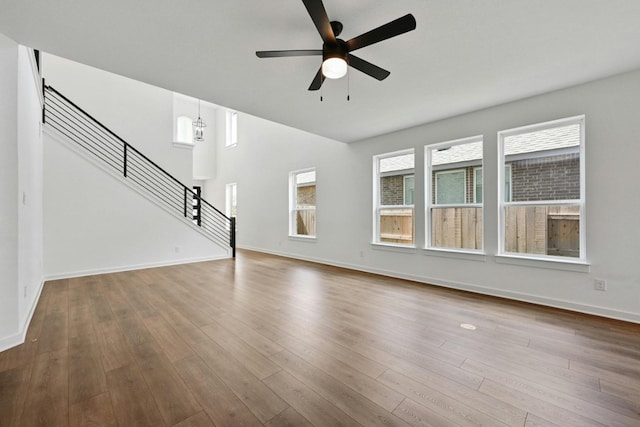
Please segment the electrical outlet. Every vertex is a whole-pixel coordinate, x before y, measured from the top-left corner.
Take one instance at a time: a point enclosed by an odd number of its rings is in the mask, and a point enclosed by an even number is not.
[[[181,246],[175,246],[175,247],[174,249],[175,253],[179,253],[181,248],[179,247]]]
[[[27,286],[24,286],[24,298],[28,297],[27,296]]]
[[[364,255],[364,251],[360,251],[360,257],[363,258],[364,258],[365,254]]]
[[[595,279],[594,282],[594,289],[600,291],[606,291],[607,289],[607,285],[605,280],[603,279]]]

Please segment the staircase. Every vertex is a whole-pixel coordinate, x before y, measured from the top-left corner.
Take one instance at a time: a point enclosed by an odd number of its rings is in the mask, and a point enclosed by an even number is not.
[[[233,258],[236,252],[235,231],[235,218],[230,218],[201,197],[199,189],[192,189],[182,183],[51,86],[43,84],[43,88],[45,103],[43,111],[43,123],[81,148],[103,167],[119,175],[130,185],[146,195],[165,210],[181,218],[187,223],[199,230],[202,234],[220,246],[230,248]]]

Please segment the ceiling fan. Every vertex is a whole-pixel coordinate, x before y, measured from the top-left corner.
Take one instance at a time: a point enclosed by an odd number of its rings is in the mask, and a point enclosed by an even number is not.
[[[322,49],[262,51],[257,51],[256,55],[260,58],[307,56],[322,55],[323,61],[309,88],[310,92],[320,89],[325,79],[330,78],[334,79],[342,77],[346,74],[348,65],[380,81],[389,76],[390,72],[350,53],[353,51],[416,29],[416,21],[412,14],[408,14],[351,39],[347,41],[337,38],[342,31],[343,27],[342,23],[337,21],[330,21],[325,10],[322,0],[302,0],[323,41]]]

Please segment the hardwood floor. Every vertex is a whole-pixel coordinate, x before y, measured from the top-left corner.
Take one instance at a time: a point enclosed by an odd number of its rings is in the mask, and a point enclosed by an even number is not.
[[[295,426],[381,425],[468,426],[640,426],[640,326],[632,324],[440,288],[240,250],[236,259],[47,282],[23,345],[0,353],[0,426],[238,426],[242,425]],[[472,323],[477,330],[462,329],[460,323]]]

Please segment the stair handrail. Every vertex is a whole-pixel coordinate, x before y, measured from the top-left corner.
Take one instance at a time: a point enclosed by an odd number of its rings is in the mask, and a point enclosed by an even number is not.
[[[46,85],[43,78],[43,90],[46,100],[46,92],[50,91],[54,93],[75,109],[118,141],[123,144],[124,149],[123,158],[123,169],[124,177],[127,178],[127,164],[128,150],[131,150],[145,161],[153,166],[166,177],[182,188],[185,194],[184,203],[184,216],[187,217],[187,193],[191,193],[192,197],[197,199],[203,204],[212,209],[224,219],[229,222],[229,244],[232,250],[232,255],[235,259],[236,251],[236,225],[236,217],[229,217],[214,206],[205,199],[195,193],[194,191],[164,169],[106,126],[85,110],[56,89],[50,85]],[[46,102],[43,108],[42,121],[44,125],[46,122]]]

